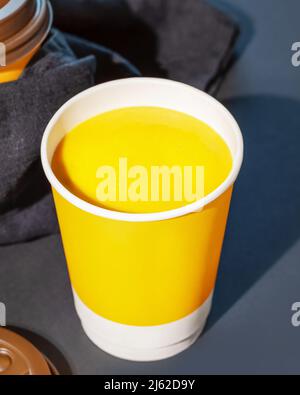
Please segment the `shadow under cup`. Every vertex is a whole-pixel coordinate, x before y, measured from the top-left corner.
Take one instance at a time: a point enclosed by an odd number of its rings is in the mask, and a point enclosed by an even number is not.
[[[90,89],[73,98],[60,109],[50,122],[44,134],[41,151],[44,170],[52,187],[66,256],[73,289],[76,309],[86,333],[93,342],[106,352],[121,358],[137,361],[151,361],[170,357],[188,348],[202,332],[210,311],[230,203],[233,185],[239,173],[243,158],[243,139],[237,123],[228,111],[217,101],[205,93],[183,84],[171,81],[151,78],[133,78],[106,83]],[[56,148],[63,137],[77,125],[99,114],[116,109],[135,106],[153,106],[180,111],[205,122],[221,135],[231,151],[233,159],[233,168],[225,182],[209,195],[194,203],[177,209],[158,213],[138,214],[121,213],[94,206],[76,197],[62,186],[51,169],[51,162]]]

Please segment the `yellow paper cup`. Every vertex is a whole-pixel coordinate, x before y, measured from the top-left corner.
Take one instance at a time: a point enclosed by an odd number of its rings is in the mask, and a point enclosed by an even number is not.
[[[170,357],[188,348],[202,332],[211,308],[220,255],[224,236],[233,185],[239,173],[243,157],[243,140],[239,127],[230,113],[216,100],[203,92],[183,84],[167,80],[147,78],[133,78],[106,83],[90,89],[73,98],[60,109],[49,123],[43,138],[41,151],[43,167],[52,187],[74,294],[76,308],[84,329],[89,338],[104,351],[121,358],[138,361],[151,361]],[[112,211],[91,205],[70,193],[56,178],[51,168],[51,161],[56,148],[64,136],[78,124],[97,115],[111,110],[131,106],[154,106],[180,111],[204,121],[220,134],[227,143],[233,158],[233,168],[225,182],[209,195],[194,203],[177,209],[159,213],[133,214]]]

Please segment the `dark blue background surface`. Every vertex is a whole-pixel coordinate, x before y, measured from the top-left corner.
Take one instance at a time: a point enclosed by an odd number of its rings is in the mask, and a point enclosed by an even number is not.
[[[294,328],[291,323],[291,305],[300,300],[300,73],[300,68],[294,68],[291,63],[291,47],[293,42],[300,41],[300,2],[296,0],[231,0],[224,1],[210,0],[238,20],[241,27],[241,35],[237,48],[236,59],[219,93],[219,98],[233,112],[240,124],[245,138],[245,163],[234,194],[228,230],[226,237],[215,298],[214,308],[204,335],[191,349],[176,357],[160,362],[143,364],[131,363],[113,358],[93,346],[83,333],[74,310],[59,237],[53,237],[28,244],[0,249],[0,301],[7,304],[9,324],[26,329],[26,333],[58,366],[62,372],[71,371],[76,374],[179,374],[224,373],[300,373],[300,328]]]

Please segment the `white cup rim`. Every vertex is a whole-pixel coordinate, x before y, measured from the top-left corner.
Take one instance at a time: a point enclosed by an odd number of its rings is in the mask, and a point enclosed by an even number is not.
[[[53,188],[67,201],[78,208],[93,215],[113,220],[132,222],[151,222],[167,220],[187,215],[192,213],[201,211],[204,207],[214,201],[229,189],[233,185],[237,178],[243,162],[244,148],[242,133],[236,121],[229,111],[217,100],[203,91],[180,82],[164,79],[154,78],[136,77],[111,81],[95,86],[80,93],[69,100],[57,111],[50,121],[44,133],[41,146],[41,158],[44,171],[48,180]],[[47,150],[49,138],[55,125],[65,111],[75,103],[82,100],[96,91],[98,92],[105,88],[120,86],[131,83],[135,84],[139,83],[143,84],[156,83],[165,87],[170,86],[188,90],[201,96],[212,104],[217,112],[222,112],[227,119],[231,126],[232,132],[235,136],[237,149],[233,159],[233,166],[228,176],[222,184],[212,192],[199,200],[176,209],[153,213],[130,213],[115,211],[99,207],[89,203],[81,199],[73,194],[61,184],[55,175],[49,162]]]

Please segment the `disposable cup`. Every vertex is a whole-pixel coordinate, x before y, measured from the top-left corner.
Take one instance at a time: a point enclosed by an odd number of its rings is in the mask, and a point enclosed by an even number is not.
[[[38,47],[12,65],[4,67],[0,67],[0,84],[3,83],[17,81],[35,54],[39,49],[39,47]]]
[[[0,0],[0,83],[12,82],[19,78],[30,61],[39,49],[46,38],[51,28],[53,19],[52,9],[50,3],[46,0]]]
[[[92,88],[71,99],[54,115],[44,134],[41,150],[42,161],[45,173],[52,186],[67,261],[73,290],[76,309],[88,337],[103,350],[117,357],[137,361],[151,361],[170,357],[186,349],[194,343],[203,330],[211,308],[219,262],[229,209],[233,186],[240,170],[243,158],[243,139],[238,125],[231,114],[218,101],[201,91],[178,82],[151,78],[132,78],[105,83]],[[112,110],[132,106],[153,106],[181,111],[209,124],[226,142],[232,154],[233,166],[227,178],[217,189],[197,202],[172,210],[156,213],[135,214],[112,211],[89,204],[71,193],[61,184],[52,171],[51,164],[54,153],[61,139],[77,125],[99,114]]]

